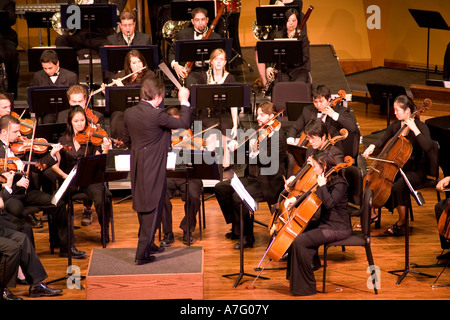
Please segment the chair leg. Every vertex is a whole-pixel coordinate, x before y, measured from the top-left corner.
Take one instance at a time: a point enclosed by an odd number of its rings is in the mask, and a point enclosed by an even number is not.
[[[110,216],[111,230],[112,242],[115,242],[115,233],[114,224],[113,209],[112,198],[109,199],[110,211]]]
[[[203,223],[203,228],[206,228],[206,224],[205,209],[205,201],[204,192],[202,192],[202,207]],[[200,223],[199,226],[200,227],[201,227]]]
[[[324,248],[323,265],[323,285],[322,292],[325,293],[327,292],[325,290],[326,286],[326,277],[327,259],[327,247],[325,244]]]
[[[371,266],[375,267],[371,250],[370,245],[366,245],[365,248],[367,258],[369,266],[370,268]],[[377,294],[377,282],[378,284],[377,278],[376,271],[374,271],[373,270],[374,274],[371,274],[373,287],[374,289],[374,293]]]

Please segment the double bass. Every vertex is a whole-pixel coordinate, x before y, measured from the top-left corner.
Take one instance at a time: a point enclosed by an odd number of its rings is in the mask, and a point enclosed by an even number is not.
[[[283,225],[278,232],[274,233],[272,240],[265,253],[271,260],[278,262],[288,249],[296,237],[306,229],[311,219],[320,207],[322,203],[321,201],[315,192],[317,190],[318,186],[317,182],[312,186],[303,194],[299,197],[293,206],[282,215],[282,216],[287,218],[283,220]],[[338,164],[325,173],[325,177],[329,177],[333,173],[349,167],[354,164],[351,156],[346,156],[343,163]]]
[[[382,150],[377,158],[370,158],[374,160],[363,180],[363,189],[370,188],[374,191],[372,208],[379,208],[383,206],[389,198],[394,181],[394,180],[400,168],[401,169],[409,159],[412,153],[413,148],[410,142],[403,134],[408,125],[404,124],[388,142]],[[425,99],[422,104],[411,116],[411,118],[417,116],[430,108],[432,103],[431,99]]]

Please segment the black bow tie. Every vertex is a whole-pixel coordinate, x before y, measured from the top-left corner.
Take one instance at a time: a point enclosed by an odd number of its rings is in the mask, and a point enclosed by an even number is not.
[[[195,35],[195,36],[199,37],[197,36],[203,36],[205,34],[206,30],[202,32],[200,32],[194,29]]]

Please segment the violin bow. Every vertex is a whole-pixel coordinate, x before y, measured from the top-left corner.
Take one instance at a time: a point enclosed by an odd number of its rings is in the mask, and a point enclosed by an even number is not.
[[[32,154],[33,154],[34,143],[36,128],[36,123],[35,121],[33,128],[33,132],[31,142],[30,152],[28,162],[29,162],[27,166],[26,176],[28,179],[30,171]]]

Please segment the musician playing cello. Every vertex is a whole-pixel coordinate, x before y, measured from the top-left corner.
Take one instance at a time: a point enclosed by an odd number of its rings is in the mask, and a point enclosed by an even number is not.
[[[306,230],[295,238],[290,248],[287,269],[287,278],[290,282],[290,293],[297,296],[312,295],[316,293],[316,281],[314,275],[314,271],[320,267],[320,260],[318,254],[318,248],[323,244],[348,238],[351,234],[351,230],[350,219],[348,209],[348,196],[347,192],[348,186],[347,182],[340,173],[333,173],[326,178],[324,174],[337,165],[336,161],[330,152],[325,150],[319,152],[308,159],[308,163],[312,165],[317,176],[317,181],[318,187],[315,193],[322,203]],[[296,196],[286,199],[285,204],[286,208],[290,209],[296,201]]]
[[[407,177],[413,188],[422,183],[425,182],[427,174],[426,165],[426,155],[432,152],[432,147],[433,143],[427,125],[417,118],[411,118],[416,109],[413,100],[405,95],[399,95],[394,102],[394,112],[397,119],[390,124],[382,138],[367,147],[363,154],[364,158],[368,158],[376,148],[381,148],[405,125],[407,126],[402,133],[405,137],[412,145],[412,153],[408,161],[404,164],[403,169]],[[397,222],[386,230],[384,235],[389,236],[403,235],[408,201],[410,196],[410,190],[405,181],[402,175],[398,174],[392,188],[389,198],[384,205],[390,210],[397,209],[399,217]],[[375,222],[378,218],[373,210],[371,221]]]
[[[257,201],[265,201],[270,205],[277,203],[277,198],[283,188],[284,182],[283,177],[286,171],[286,146],[285,137],[282,130],[278,130],[259,143],[259,150],[257,147],[257,136],[249,140],[249,147],[250,151],[249,160],[249,164],[246,169],[245,177],[240,180],[251,196]],[[227,224],[232,223],[232,231],[225,236],[231,239],[238,239],[240,232],[240,209],[242,201],[231,185],[229,180],[225,180],[215,185],[215,194]],[[260,104],[257,110],[257,119],[259,127],[264,128],[264,124],[268,123],[273,120],[276,113],[276,109],[272,103],[267,101]],[[243,205],[244,229],[244,248],[253,247],[255,239],[253,233],[253,221],[247,209]],[[233,140],[228,145],[233,152],[238,145],[237,142]],[[239,241],[233,248],[240,249],[241,244]]]

